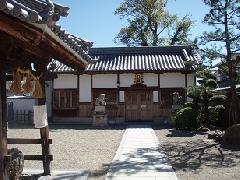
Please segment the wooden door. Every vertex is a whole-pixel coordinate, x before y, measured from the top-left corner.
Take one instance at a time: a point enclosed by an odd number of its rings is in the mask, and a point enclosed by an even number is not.
[[[126,92],[126,120],[129,121],[151,121],[152,119],[152,91],[128,91],[130,92]]]
[[[127,93],[126,96],[126,120],[132,121],[139,120],[138,109],[138,94],[136,93],[130,92],[132,93]]]

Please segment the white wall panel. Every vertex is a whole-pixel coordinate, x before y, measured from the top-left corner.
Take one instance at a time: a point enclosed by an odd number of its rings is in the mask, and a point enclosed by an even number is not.
[[[165,74],[160,74],[160,87],[163,88],[170,88],[174,87],[172,88],[183,87],[184,89],[185,85],[185,75],[180,73],[163,73]]]
[[[143,74],[143,78],[144,84],[145,84],[149,87],[158,86],[158,74],[150,73],[145,73]]]
[[[125,93],[124,91],[119,91],[119,102],[125,102],[125,97],[124,99]]]
[[[79,101],[82,102],[91,102],[92,97],[91,96],[91,75],[80,75],[79,80],[80,78],[79,87],[79,92],[80,90],[79,97]]]
[[[153,102],[158,102],[158,91],[153,91]]]
[[[36,101],[37,103],[36,99],[30,98],[22,98],[19,96],[11,96],[13,97],[8,97],[7,100],[7,102],[13,102],[13,110],[15,111],[19,110],[17,111],[23,111],[25,110],[27,114],[27,111],[32,111],[33,113],[33,106],[36,105]],[[18,97],[20,98],[17,98]]]
[[[93,75],[93,88],[117,88],[117,74],[96,74],[98,75]]]
[[[77,75],[69,74],[58,74],[58,78],[54,79],[54,88],[57,89],[66,89],[77,88]]]
[[[130,73],[126,74],[120,74],[120,87],[130,87],[133,83],[134,85],[134,74]]]

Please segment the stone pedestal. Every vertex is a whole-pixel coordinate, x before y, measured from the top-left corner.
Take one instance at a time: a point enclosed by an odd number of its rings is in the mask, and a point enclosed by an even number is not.
[[[108,125],[107,116],[106,114],[93,114],[93,124],[91,125],[96,126],[107,126]]]

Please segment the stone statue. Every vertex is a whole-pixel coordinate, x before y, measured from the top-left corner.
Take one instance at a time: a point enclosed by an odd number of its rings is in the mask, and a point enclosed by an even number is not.
[[[106,99],[105,101],[106,97],[105,99],[105,94],[100,94],[98,98],[95,99],[95,106],[106,106]]]
[[[108,122],[107,121],[106,104],[106,101],[105,94],[100,94],[98,98],[95,99],[95,106],[93,114],[93,126],[107,126]]]

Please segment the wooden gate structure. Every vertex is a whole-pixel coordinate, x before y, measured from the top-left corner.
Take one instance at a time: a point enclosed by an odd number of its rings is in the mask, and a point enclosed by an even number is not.
[[[8,139],[7,134],[7,119],[6,96],[6,80],[12,80],[12,75],[18,67],[30,70],[33,75],[42,77],[41,78],[42,89],[44,90],[44,82],[47,76],[47,65],[54,59],[56,59],[79,71],[83,70],[89,62],[90,58],[87,53],[92,44],[74,36],[66,33],[60,26],[56,25],[61,16],[67,16],[69,8],[53,3],[49,0],[1,0],[0,5],[0,87],[0,180],[4,180],[8,178],[7,170],[11,159],[7,153],[7,144],[42,144],[42,156],[25,156],[25,159],[39,160],[43,161],[44,174],[50,174],[50,163],[51,159],[49,145],[50,144],[48,127],[42,128],[40,130],[41,139]],[[38,100],[38,104],[42,105],[46,103],[45,96]]]

